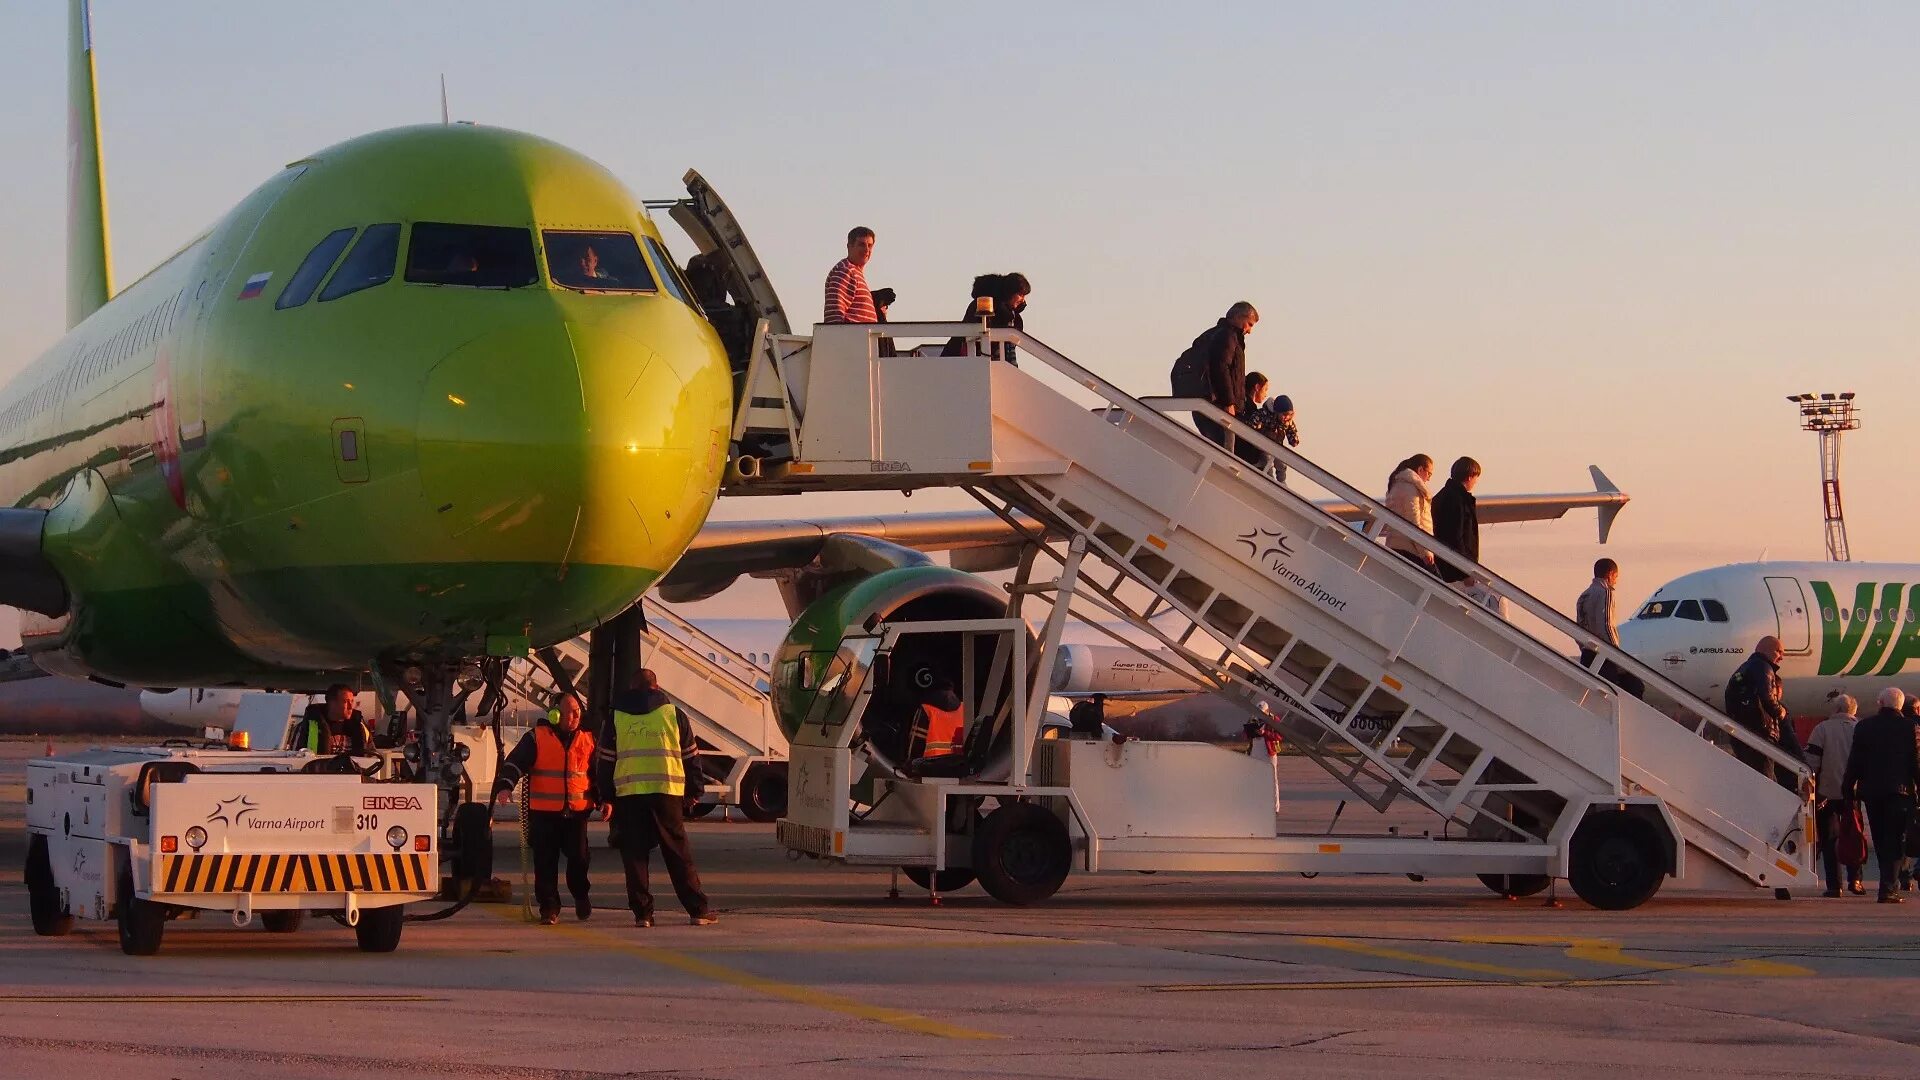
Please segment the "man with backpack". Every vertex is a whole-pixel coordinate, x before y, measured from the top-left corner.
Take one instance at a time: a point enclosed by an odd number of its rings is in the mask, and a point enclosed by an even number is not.
[[[1230,415],[1238,415],[1245,390],[1246,373],[1245,340],[1260,317],[1250,302],[1241,301],[1234,304],[1214,326],[1198,336],[1173,364],[1170,377],[1172,393],[1175,397],[1203,398]],[[1195,426],[1203,436],[1232,453],[1236,449],[1231,433],[1222,425],[1208,417],[1195,415]]]

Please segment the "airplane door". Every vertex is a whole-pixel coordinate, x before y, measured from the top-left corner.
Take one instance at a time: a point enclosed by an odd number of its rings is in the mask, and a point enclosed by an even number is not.
[[[696,170],[690,170],[682,177],[690,198],[675,200],[667,205],[668,212],[704,254],[719,252],[729,273],[728,286],[734,300],[745,308],[749,328],[759,319],[767,319],[771,334],[791,333],[790,324],[767,275],[734,215]]]
[[[1767,577],[1765,581],[1776,613],[1779,637],[1784,651],[1789,654],[1804,654],[1810,652],[1811,642],[1808,610],[1801,584],[1794,578]]]

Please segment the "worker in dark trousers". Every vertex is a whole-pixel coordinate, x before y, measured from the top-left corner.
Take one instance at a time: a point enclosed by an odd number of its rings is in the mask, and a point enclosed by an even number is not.
[[[1881,904],[1903,902],[1896,886],[1906,833],[1914,810],[1915,793],[1920,792],[1920,728],[1900,713],[1906,697],[1901,690],[1889,687],[1878,696],[1879,711],[1856,724],[1843,785],[1847,797],[1863,802],[1879,867],[1878,899]]]
[[[717,922],[694,867],[684,823],[687,806],[697,801],[705,784],[696,759],[697,747],[688,722],[660,689],[654,672],[643,668],[635,674],[633,685],[613,696],[613,764],[610,784],[614,797],[613,823],[625,873],[629,902],[637,927],[652,927],[655,906],[648,886],[651,851],[658,846],[675,891],[693,926]]]
[[[559,863],[564,856],[568,888],[575,904],[576,917],[582,921],[591,917],[588,823],[599,801],[592,778],[596,741],[591,733],[581,729],[583,706],[577,694],[566,693],[544,722],[522,737],[504,763],[492,792],[495,801],[524,776],[528,781],[528,839],[534,863],[534,890],[542,924],[557,924],[561,905],[558,889]]]

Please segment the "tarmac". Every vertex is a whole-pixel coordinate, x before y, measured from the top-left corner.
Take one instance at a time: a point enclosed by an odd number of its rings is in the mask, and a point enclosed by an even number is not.
[[[411,924],[393,955],[359,954],[349,931],[320,919],[289,938],[208,918],[171,924],[158,957],[122,956],[112,923],[83,924],[68,938],[35,938],[16,871],[0,887],[0,1077],[888,1077],[1373,1077],[1707,1076],[1912,1077],[1920,1073],[1920,903],[1881,907],[1868,898],[1775,900],[1767,893],[1662,895],[1631,913],[1596,912],[1562,889],[1562,907],[1499,898],[1473,880],[1142,874],[1075,876],[1051,902],[1018,910],[968,887],[934,907],[902,879],[903,898],[888,900],[888,873],[785,858],[768,826],[708,819],[690,829],[703,878],[723,917],[715,927],[686,926],[658,869],[660,925],[640,931],[625,909],[617,863],[596,832],[593,919],[543,928],[526,923],[519,905],[475,905],[443,922]],[[24,760],[42,745],[0,741],[0,858],[21,865]],[[1317,774],[1286,774],[1290,802],[1323,819],[1338,797]],[[496,870],[523,889],[513,828],[498,829]]]

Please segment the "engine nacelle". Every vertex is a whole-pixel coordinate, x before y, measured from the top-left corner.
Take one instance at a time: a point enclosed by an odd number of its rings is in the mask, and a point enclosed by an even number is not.
[[[1060,648],[1052,671],[1049,689],[1053,694],[1124,693],[1172,693],[1200,689],[1191,679],[1177,673],[1176,662],[1169,653],[1145,654],[1127,645],[1067,645]]]
[[[792,740],[826,694],[850,698],[861,683],[853,676],[882,677],[862,721],[869,754],[884,767],[897,770],[905,764],[914,713],[931,687],[945,679],[963,691],[971,685],[973,701],[1007,697],[988,685],[993,649],[975,649],[969,671],[959,633],[910,634],[899,639],[882,671],[855,672],[860,659],[844,640],[880,622],[901,623],[1005,618],[1008,604],[1006,591],[975,576],[943,566],[927,564],[886,569],[831,588],[803,610],[777,652],[772,677],[772,700],[782,728]],[[969,775],[984,775],[1005,767],[1010,729],[985,742],[974,737],[979,719],[969,716]]]

